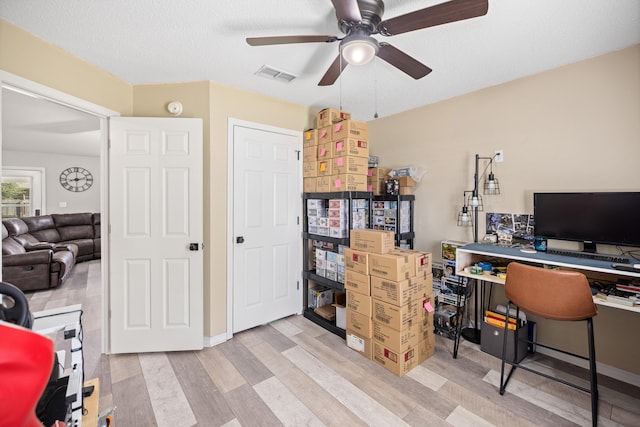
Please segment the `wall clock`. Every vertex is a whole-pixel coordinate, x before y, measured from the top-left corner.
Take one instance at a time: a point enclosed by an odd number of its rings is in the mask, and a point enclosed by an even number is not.
[[[80,167],[69,167],[61,172],[60,177],[60,184],[67,190],[73,192],[82,192],[87,190],[93,185],[93,176],[88,170]]]

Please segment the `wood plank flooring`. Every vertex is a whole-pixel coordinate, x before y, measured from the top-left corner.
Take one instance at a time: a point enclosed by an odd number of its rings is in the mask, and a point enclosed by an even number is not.
[[[35,311],[78,303],[83,305],[85,378],[100,378],[100,411],[115,405],[115,423],[116,427],[267,426],[547,426],[591,426],[589,396],[585,393],[521,370],[515,373],[504,396],[498,394],[500,364],[498,359],[479,350],[478,346],[463,341],[457,359],[452,358],[453,342],[441,337],[436,337],[436,354],[403,377],[398,377],[346,347],[343,340],[300,316],[293,316],[237,334],[233,339],[217,346],[194,352],[112,355],[100,355],[100,325],[101,313],[99,260],[77,264],[71,278],[59,289],[29,294],[31,310]],[[640,387],[621,382],[601,375],[599,379],[600,402],[599,426],[640,426]],[[587,381],[585,370],[539,354],[533,359],[554,372],[562,372],[574,380]]]

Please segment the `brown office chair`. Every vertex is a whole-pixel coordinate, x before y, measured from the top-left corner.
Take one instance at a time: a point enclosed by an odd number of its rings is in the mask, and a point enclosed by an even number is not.
[[[588,281],[583,273],[548,269],[512,262],[508,265],[505,292],[508,299],[507,314],[513,305],[516,306],[516,319],[518,319],[520,309],[530,314],[556,321],[587,321],[588,357],[569,352],[561,349],[525,339],[528,343],[547,348],[575,357],[589,361],[590,381],[590,389],[581,386],[536,370],[517,362],[518,358],[517,352],[518,346],[518,328],[515,332],[514,360],[507,360],[507,322],[505,322],[500,383],[500,394],[503,395],[508,382],[517,367],[586,392],[591,394],[592,425],[597,426],[598,396],[593,324],[593,318],[597,313]],[[513,365],[505,381],[504,376],[506,363]]]

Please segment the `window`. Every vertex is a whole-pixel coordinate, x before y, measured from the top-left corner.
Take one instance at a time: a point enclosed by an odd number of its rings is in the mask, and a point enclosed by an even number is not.
[[[43,214],[42,209],[44,205],[43,200],[43,178],[44,172],[40,169],[31,169],[3,167],[2,178],[2,218],[16,218]]]

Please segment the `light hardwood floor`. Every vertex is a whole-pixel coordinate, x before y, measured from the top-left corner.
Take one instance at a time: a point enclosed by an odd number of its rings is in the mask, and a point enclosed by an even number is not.
[[[457,359],[452,358],[453,342],[437,336],[436,354],[401,379],[346,347],[343,340],[300,316],[293,316],[237,334],[233,339],[217,346],[194,352],[112,355],[100,355],[100,262],[92,261],[78,264],[71,278],[59,289],[28,294],[32,311],[79,303],[83,305],[85,379],[100,378],[100,411],[115,404],[115,427],[262,426],[511,426],[562,426],[591,425],[589,395],[579,391],[521,370],[515,373],[504,396],[499,395],[497,387],[500,365],[498,359],[479,350],[478,346],[463,342]],[[640,388],[599,375],[600,406],[599,426],[640,426]],[[587,378],[584,370],[538,354],[535,359],[555,372],[562,372],[573,378]]]

